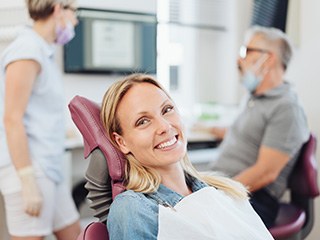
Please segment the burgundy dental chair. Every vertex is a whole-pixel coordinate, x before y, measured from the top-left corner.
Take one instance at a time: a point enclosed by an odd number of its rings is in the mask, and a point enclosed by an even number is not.
[[[316,149],[316,143],[317,143],[315,135],[311,133],[309,140],[302,147],[299,157],[288,182],[288,188],[290,192],[290,201],[287,203],[281,203],[281,207],[274,226],[268,229],[276,240],[296,240],[305,239],[312,229],[314,222],[314,200],[319,194],[319,189],[317,176]]]
[[[87,198],[91,200],[90,207],[95,210],[94,216],[98,218],[100,221],[90,223],[81,233],[76,240],[108,240],[109,238],[106,226],[107,217],[112,200],[120,193],[125,190],[123,182],[125,164],[124,155],[109,142],[106,135],[101,121],[100,120],[100,107],[97,103],[80,96],[76,96],[69,102],[69,111],[70,109],[72,119],[82,135],[84,144],[84,157],[89,159],[89,165],[85,175],[87,181],[85,188],[89,191]]]

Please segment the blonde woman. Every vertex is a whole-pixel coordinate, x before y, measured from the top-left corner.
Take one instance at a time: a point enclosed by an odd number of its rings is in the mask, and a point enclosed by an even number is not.
[[[3,52],[0,64],[0,117],[0,191],[4,196],[7,224],[12,240],[42,240],[47,235],[54,233],[58,240],[73,240],[80,233],[79,216],[74,204],[69,190],[63,179],[62,162],[64,158],[64,144],[65,130],[63,122],[65,109],[61,75],[54,61],[54,44],[64,45],[74,37],[74,27],[77,23],[74,0],[26,0],[30,16],[34,21],[32,28],[25,28],[19,35]]]
[[[249,203],[246,189],[240,184],[230,179],[216,176],[205,176],[198,173],[192,166],[187,157],[186,147],[187,143],[180,115],[173,101],[159,83],[150,76],[137,74],[129,76],[123,80],[112,85],[105,94],[102,105],[101,116],[107,135],[113,144],[125,154],[127,159],[127,167],[125,181],[126,191],[117,196],[111,206],[108,218],[107,225],[111,239],[209,239],[217,239],[226,240],[230,239],[261,240],[272,239],[272,237]]]

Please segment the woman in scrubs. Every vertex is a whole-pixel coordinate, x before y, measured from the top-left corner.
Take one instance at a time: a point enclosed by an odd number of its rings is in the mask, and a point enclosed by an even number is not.
[[[0,63],[0,117],[0,190],[4,197],[7,223],[12,240],[41,240],[53,232],[58,240],[66,240],[75,239],[80,232],[79,215],[75,207],[69,188],[63,179],[64,141],[65,137],[64,118],[65,104],[62,77],[54,58],[55,44],[64,45],[74,37],[74,27],[77,23],[74,0],[26,0],[30,16],[34,21],[32,28],[26,27],[10,45],[3,52]]]

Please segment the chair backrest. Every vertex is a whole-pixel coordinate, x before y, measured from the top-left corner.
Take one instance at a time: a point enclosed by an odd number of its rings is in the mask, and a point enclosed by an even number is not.
[[[291,198],[291,203],[301,208],[305,211],[306,215],[306,219],[305,223],[303,227],[302,234],[304,236],[308,235],[311,230],[313,226],[314,220],[314,199],[320,194],[319,190],[317,172],[316,150],[317,140],[315,135],[311,132],[309,139],[303,146],[301,150],[295,166],[291,174],[289,179],[288,186],[290,190]]]
[[[292,173],[291,172],[290,178],[288,184],[291,192],[297,195],[307,196],[313,198],[319,195],[319,189],[317,175],[316,149],[317,141],[315,135],[311,132],[309,139],[303,146],[300,152],[300,154]]]
[[[288,181],[288,188],[290,192],[290,201],[281,203],[279,212],[274,226],[269,229],[275,239],[304,239],[310,232],[314,223],[314,198],[319,195],[319,190],[317,176],[316,149],[316,143],[317,143],[315,135],[311,132],[309,139],[301,148],[299,156]]]
[[[88,199],[91,193],[93,205],[96,207],[91,206],[96,212],[96,216],[100,216],[100,221],[105,222],[107,215],[109,206],[100,206],[102,205],[111,204],[107,196],[102,198],[100,196],[105,194],[103,190],[111,188],[103,186],[104,187],[99,186],[98,182],[102,182],[106,185],[111,184],[107,181],[111,180],[112,200],[120,193],[125,190],[123,183],[125,168],[125,156],[108,140],[100,118],[100,106],[96,103],[86,98],[80,96],[76,96],[69,102],[69,111],[70,109],[72,119],[82,135],[84,144],[84,157],[87,158],[90,156],[90,161],[87,174],[92,162],[93,169],[98,161],[99,166],[104,166],[98,171],[106,172],[106,174],[100,174],[99,178],[104,177],[97,182],[93,181],[87,182],[89,192]],[[93,222],[86,226],[76,240],[109,240],[108,232],[105,224],[100,222]],[[106,161],[106,164],[101,164],[101,161]],[[103,208],[102,211],[99,209]]]
[[[112,194],[113,198],[124,190],[123,182],[125,169],[125,158],[123,154],[116,148],[113,145],[108,139],[104,130],[103,125],[100,119],[100,106],[96,103],[84,97],[79,96],[75,96],[69,103],[69,108],[71,115],[73,121],[81,133],[83,138],[84,144],[84,157],[86,158],[97,148],[99,148],[103,154],[107,162],[108,169],[111,180],[112,188]]]

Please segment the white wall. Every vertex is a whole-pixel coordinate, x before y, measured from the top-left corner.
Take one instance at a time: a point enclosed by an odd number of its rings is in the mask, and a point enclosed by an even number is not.
[[[294,83],[298,93],[305,108],[309,122],[310,129],[318,136],[318,142],[320,142],[320,105],[318,104],[320,84],[319,77],[320,79],[320,64],[319,60],[320,52],[320,16],[319,12],[320,6],[320,1],[316,0],[301,0],[299,9],[300,17],[298,22],[299,26],[298,25],[299,32],[298,34],[299,38],[296,55],[290,69],[289,77]],[[307,239],[310,240],[318,240],[320,237],[320,198],[318,197],[316,201],[316,211],[315,215],[316,219],[315,225],[311,234]],[[320,152],[318,148],[317,154],[318,166],[320,165]],[[320,180],[320,173],[318,177]]]

